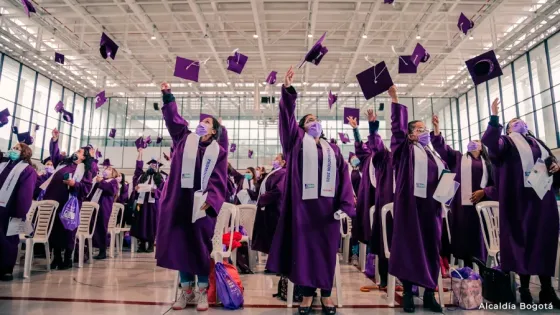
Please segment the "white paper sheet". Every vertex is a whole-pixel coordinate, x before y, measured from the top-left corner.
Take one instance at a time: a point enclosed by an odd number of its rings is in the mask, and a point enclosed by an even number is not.
[[[442,175],[435,192],[433,198],[441,203],[446,204],[450,203],[460,185],[459,183],[454,180],[456,173],[444,173]]]
[[[545,164],[543,160],[539,158],[535,164],[529,175],[527,179],[528,182],[535,191],[541,200],[543,199],[545,195],[551,188],[553,181],[553,177],[548,175],[548,171]]]
[[[152,185],[150,184],[139,184],[138,187],[139,187],[138,191],[139,193],[144,192],[151,192],[151,189]]]
[[[206,215],[206,211],[200,210],[207,198],[207,194],[208,193],[204,194],[200,191],[196,191],[194,196],[193,207],[192,219],[192,223],[194,223],[198,220],[205,217]]]
[[[27,222],[19,218],[10,218],[6,236],[10,236],[22,234],[29,235],[34,232],[33,231],[33,227],[30,222]]]
[[[248,193],[247,189],[242,189],[237,195],[238,198],[241,204],[250,204],[251,199]]]

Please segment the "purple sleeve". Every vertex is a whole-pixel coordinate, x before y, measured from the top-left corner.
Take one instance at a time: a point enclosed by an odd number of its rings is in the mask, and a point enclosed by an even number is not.
[[[92,161],[91,165],[91,169],[92,177],[97,175],[99,173],[98,160],[96,159]]]
[[[14,205],[14,209],[8,209],[10,217],[14,217],[18,218],[25,219],[26,215],[30,208],[33,198],[34,188],[36,184],[37,179],[37,175],[35,170],[29,165],[23,172],[20,176],[18,180],[18,189],[12,193],[10,200],[14,200],[9,204]]]
[[[333,211],[343,210],[348,216],[353,217],[356,215],[356,211],[354,201],[354,195],[353,188],[350,176],[350,173],[348,169],[348,165],[345,161],[339,150],[337,154],[337,166],[339,181],[336,197],[338,200],[338,207]]]
[[[448,164],[449,168],[454,169],[456,166],[456,162],[462,154],[460,152],[453,149],[450,146],[446,145],[444,137],[440,134],[441,135],[436,135],[431,131],[431,142],[434,149],[447,164]]]
[[[88,195],[92,187],[92,177],[91,172],[85,172],[83,177],[80,182],[76,182],[74,186],[75,187],[71,187],[71,190],[76,193],[77,193],[77,197],[78,199],[83,201]]]
[[[297,137],[299,130],[295,117],[295,113],[297,94],[296,90],[292,87],[286,88],[282,85],[281,93],[281,97],[279,105],[279,122],[278,124],[280,140],[284,152],[290,152],[294,143],[294,142]]]
[[[234,181],[237,186],[237,192],[239,192],[242,188],[244,179],[245,179],[244,175],[240,173],[235,169],[232,168],[231,173],[231,175],[234,179]]]
[[[391,151],[394,152],[396,151],[398,147],[405,143],[408,135],[408,110],[406,106],[398,103],[392,103],[391,124],[392,137],[391,138]]]
[[[282,197],[282,189],[285,177],[285,175],[276,175],[282,177],[277,182],[272,185],[271,189],[260,195],[259,200],[259,205],[262,206],[266,206],[273,203],[278,202]]]
[[[377,131],[373,134],[368,136],[368,145],[371,151],[375,153],[384,152],[385,150],[385,146],[383,141],[381,137]]]
[[[227,130],[225,126],[221,126],[221,133],[220,137],[218,141],[219,145],[227,151],[229,152],[229,143],[228,134]]]
[[[494,201],[498,201],[498,192],[496,187],[494,186],[488,186],[483,189],[483,190],[487,198],[488,199]]]
[[[489,124],[487,128],[482,137],[481,141],[488,149],[489,156],[492,158],[500,158],[503,153],[508,149],[508,142],[503,140],[501,136],[502,130],[502,126],[498,125],[497,127]]]
[[[54,166],[56,167],[63,159],[63,157],[60,153],[59,147],[58,144],[58,140],[55,141],[51,139],[49,147],[50,152],[50,156]]]
[[[358,158],[359,158],[361,166],[366,161],[369,156],[370,156],[371,152],[369,149],[365,149],[363,146],[363,143],[360,141],[356,141],[354,145],[355,145],[355,153]]]
[[[118,190],[118,184],[116,180],[107,181],[103,180],[98,183],[97,187],[101,189],[105,195],[116,195]]]
[[[206,190],[208,194],[206,201],[206,203],[210,205],[210,208],[206,210],[209,216],[214,217],[218,215],[221,208],[223,204],[226,200],[227,188],[227,172],[228,166],[227,151],[222,148],[219,155],[218,160],[212,173],[209,180],[208,186]]]
[[[143,161],[136,161],[136,165],[135,170],[133,177],[133,187],[136,187],[138,184],[139,179],[143,173]]]
[[[177,105],[174,99],[168,103],[164,104],[162,108],[163,117],[170,135],[174,141],[180,139],[188,130],[188,123],[182,118],[178,112]]]

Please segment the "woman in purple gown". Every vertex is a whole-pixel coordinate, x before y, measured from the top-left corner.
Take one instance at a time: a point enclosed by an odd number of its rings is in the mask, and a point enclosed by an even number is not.
[[[182,293],[172,308],[177,310],[185,308],[187,304],[196,304],[198,312],[208,310],[207,292],[210,269],[210,255],[212,251],[212,240],[217,217],[225,201],[227,174],[227,149],[219,144],[221,126],[217,119],[211,116],[204,118],[197,127],[195,132],[191,132],[186,121],[179,115],[174,97],[171,93],[169,84],[162,83],[163,105],[162,109],[163,117],[175,148],[166,188],[166,193],[161,200],[161,212],[159,217],[156,258],[158,266],[179,271]],[[195,275],[198,279],[199,294],[194,295]]]
[[[126,177],[124,173],[119,173],[119,175],[117,178],[117,180],[119,184],[119,191],[118,195],[117,202],[122,204],[126,206],[128,202],[129,198],[128,192],[129,190],[129,185],[127,181],[126,182]]]
[[[118,182],[117,178],[119,174],[116,169],[111,167],[105,169],[102,173],[102,175],[95,178],[96,184],[96,190],[93,194],[92,201],[99,204],[99,211],[93,237],[93,246],[99,249],[99,254],[93,258],[100,260],[107,258],[106,252],[107,242],[108,226],[113,207],[113,205],[118,193]]]
[[[292,87],[294,72],[291,67],[285,77],[280,104],[279,123],[280,141],[287,160],[284,198],[280,218],[271,248],[267,266],[268,270],[285,275],[294,283],[303,287],[303,300],[299,309],[300,314],[310,313],[314,294],[317,288],[321,289],[321,302],[326,313],[335,315],[336,309],[330,297],[332,287],[340,237],[340,222],[336,219],[343,211],[352,217],[355,213],[353,193],[347,164],[338,147],[324,139],[320,122],[313,114],[304,115],[298,123],[295,117],[297,91]]]
[[[17,257],[19,240],[19,234],[7,236],[7,233],[10,220],[20,219],[25,221],[33,199],[33,193],[37,176],[36,172],[31,165],[31,160],[32,152],[29,146],[22,142],[16,144],[12,149],[7,152],[8,161],[0,163],[0,267],[0,281],[9,281],[13,280],[13,269],[15,265]]]
[[[67,269],[72,267],[72,252],[74,247],[77,228],[73,230],[67,230],[60,219],[60,214],[69,200],[71,196],[77,198],[79,209],[89,193],[92,186],[92,176],[91,167],[93,158],[90,154],[90,147],[82,147],[66,159],[60,153],[58,144],[59,136],[59,131],[55,128],[52,133],[52,138],[50,144],[50,155],[54,165],[57,165],[55,172],[41,187],[45,192],[43,200],[56,200],[59,204],[55,217],[54,223],[49,240],[54,256],[51,264],[51,268],[60,270]],[[64,261],[61,255],[64,250]]]
[[[284,188],[284,182],[286,174],[285,163],[283,154],[279,153],[273,162],[273,169],[262,181],[258,192],[257,205],[257,209],[251,242],[251,246],[253,250],[268,254],[270,249],[280,214],[281,204]]]
[[[49,156],[43,160],[42,164],[44,165],[44,169],[42,172],[38,173],[35,190],[34,191],[33,198],[36,200],[42,200],[44,194],[44,190],[40,189],[40,187],[54,172],[54,166],[52,161]]]
[[[143,148],[138,148],[139,153],[136,163],[136,168],[134,174],[133,181],[135,189],[134,193],[135,207],[134,212],[135,218],[131,227],[130,235],[138,239],[138,253],[146,252],[151,253],[154,251],[154,242],[156,238],[156,233],[158,224],[157,221],[159,213],[159,201],[164,184],[163,177],[159,170],[160,164],[156,159],[151,159],[148,163],[148,168],[146,172],[143,171],[143,162],[142,158],[143,152]],[[150,192],[139,192],[141,185],[149,185]]]
[[[440,175],[446,167],[444,162],[428,147],[430,140],[430,134],[422,121],[408,121],[408,110],[406,106],[398,103],[396,86],[389,88],[389,94],[392,98],[391,127],[392,132],[391,147],[396,183],[395,193],[394,208],[393,233],[391,247],[391,255],[389,261],[389,273],[400,279],[404,286],[403,303],[404,312],[414,312],[415,308],[413,299],[412,286],[417,285],[425,288],[423,300],[424,308],[437,312],[442,312],[442,308],[435,299],[434,291],[437,286],[440,269],[440,257],[442,214],[441,204],[432,197],[438,185]]]
[[[431,133],[431,142],[434,149],[447,164],[452,172],[456,174],[455,181],[461,184],[451,204],[452,215],[450,224],[451,228],[451,249],[454,257],[463,260],[465,266],[473,268],[472,257],[486,261],[486,250],[479,218],[475,206],[478,202],[498,199],[493,179],[493,167],[486,151],[479,140],[470,141],[468,145],[468,151],[465,155],[447,145],[444,138],[440,133],[438,116],[434,116],[432,122],[435,130]],[[463,175],[469,176],[463,179]]]
[[[539,168],[532,168],[537,165],[552,174],[556,186],[559,167],[556,159],[544,142],[534,137],[529,131],[527,125],[523,120],[515,118],[510,121],[506,128],[507,135],[502,135],[503,126],[499,124],[499,100],[497,99],[492,103],[490,122],[482,138],[482,143],[488,147],[490,157],[496,168],[496,179],[499,197],[499,216],[501,269],[507,272],[513,271],[519,275],[521,284],[519,290],[522,303],[533,303],[529,289],[530,275],[539,275],[541,289],[538,303],[545,304],[551,303],[556,308],[560,308],[560,302],[550,282],[555,273],[559,224],[558,208],[553,189],[542,190],[542,196],[538,195],[528,180],[529,175]]]

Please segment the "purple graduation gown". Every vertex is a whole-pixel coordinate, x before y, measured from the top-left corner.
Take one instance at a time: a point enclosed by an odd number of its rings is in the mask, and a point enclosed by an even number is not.
[[[167,191],[161,200],[161,211],[159,219],[156,257],[158,266],[181,271],[196,275],[208,275],[210,270],[210,254],[212,250],[212,239],[216,222],[216,218],[226,198],[227,165],[227,151],[221,145],[218,158],[214,169],[210,177],[206,191],[208,193],[207,202],[211,207],[206,210],[207,216],[192,223],[192,210],[195,192],[200,190],[202,162],[206,149],[211,142],[199,142],[195,169],[194,188],[181,188],[181,173],[184,148],[187,137],[191,132],[186,121],[177,113],[177,105],[172,97],[167,102],[164,94],[164,104],[162,111],[167,128],[172,138],[175,149],[167,182]]]
[[[269,253],[280,215],[281,205],[284,188],[284,182],[286,175],[286,169],[283,168],[269,175],[265,183],[266,188],[266,192],[260,195],[258,199],[257,210],[251,243],[252,249],[264,253]]]
[[[333,285],[335,266],[340,238],[340,223],[333,218],[336,211],[341,210],[353,217],[355,212],[351,182],[347,164],[336,145],[329,144],[335,154],[338,173],[336,179],[336,192],[334,198],[320,196],[323,153],[320,144],[317,144],[318,164],[318,185],[319,195],[318,199],[302,200],[303,138],[305,134],[304,130],[298,126],[294,114],[296,103],[297,93],[293,87],[287,88],[282,87],[282,95],[280,103],[279,125],[280,139],[287,162],[283,201],[278,224],[271,248],[267,266],[268,270],[286,275],[295,284],[311,287],[331,290]]]
[[[118,190],[118,184],[116,180],[112,179],[108,181],[104,180],[97,183],[97,188],[101,189],[102,193],[99,202],[99,211],[96,224],[95,229],[92,240],[93,240],[93,246],[97,248],[107,248],[107,239],[109,219],[111,215],[112,211],[113,204]],[[93,191],[92,195],[96,193]]]
[[[50,183],[45,192],[43,200],[54,200],[60,203],[56,211],[54,223],[49,240],[50,245],[54,248],[58,248],[72,250],[75,242],[75,236],[77,229],[73,230],[66,230],[62,224],[59,215],[71,194],[76,194],[80,208],[82,204],[89,192],[92,186],[92,172],[86,170],[80,182],[76,182],[74,187],[69,187],[63,183],[64,175],[68,173],[75,174],[78,164],[72,163],[65,166],[55,173]],[[50,146],[50,155],[54,164],[58,165],[63,159],[59,152],[58,141],[51,141]]]
[[[478,215],[475,206],[462,205],[462,195],[460,186],[451,204],[451,216],[450,221],[452,254],[459,259],[471,259],[471,257],[475,257],[485,262],[487,253]],[[463,155],[461,152],[454,150],[446,144],[442,134],[435,136],[432,131],[431,138],[432,145],[435,150],[447,164],[452,172],[456,173],[455,181],[461,183],[461,163]],[[481,189],[480,185],[483,174],[483,160],[480,158],[477,159],[469,154],[472,159],[472,193]],[[484,189],[485,197],[480,201],[497,200],[497,192],[492,182],[491,174],[488,174],[488,182]]]
[[[360,159],[360,165],[362,172],[361,178],[357,182],[358,188],[353,187],[356,192],[357,203],[356,206],[356,215],[353,219],[352,224],[352,237],[362,243],[368,244],[371,233],[371,226],[369,214],[369,210],[374,204],[375,189],[370,182],[369,171],[371,160],[373,155],[367,144],[356,140],[355,145],[356,156]],[[354,180],[352,177],[352,184],[354,187]],[[354,170],[351,175],[354,176]]]
[[[45,173],[41,175],[37,175],[37,178],[35,187],[33,197],[34,200],[38,200],[37,199],[41,193],[41,190],[40,186],[52,175],[45,172]]]
[[[482,138],[482,143],[486,145],[495,168],[499,200],[500,254],[502,271],[511,271],[523,275],[554,276],[556,259],[559,225],[559,214],[553,190],[547,191],[542,201],[532,187],[524,187],[524,179],[519,152],[510,137],[502,135],[502,126],[498,124],[497,116],[491,116],[491,121]],[[534,139],[526,138],[532,150],[534,161],[541,157],[540,148]]]
[[[34,189],[37,178],[36,172],[30,164],[22,172],[14,188],[6,207],[0,207],[0,274],[11,273],[16,262],[19,242],[19,235],[10,236],[6,236],[10,218],[20,218],[24,220],[30,208],[33,198]],[[10,162],[0,175],[0,188],[3,185],[12,169],[19,163],[17,162]]]
[[[137,208],[140,207],[140,210],[133,209],[136,213],[136,217],[131,227],[130,235],[142,241],[152,242],[156,239],[158,222],[157,222],[159,214],[160,204],[159,202],[164,184],[163,179],[159,186],[155,185],[155,190],[151,193],[156,202],[150,204],[148,194],[145,194],[143,204],[137,204]],[[143,161],[136,161],[136,166],[133,180],[138,186],[140,177],[143,175]],[[139,197],[139,193],[134,190],[133,195],[135,201]],[[145,184],[147,184],[150,177],[148,176]]]
[[[127,202],[128,204],[129,196],[128,197],[129,184],[127,183],[125,183],[123,189],[119,191],[119,195],[117,199],[117,202],[122,204],[126,206]]]
[[[400,196],[394,200],[394,210],[393,233],[389,263],[389,274],[393,275],[402,281],[408,281],[419,286],[429,289],[436,289],[438,278],[440,270],[440,255],[442,224],[442,213],[441,204],[433,198],[434,193],[439,181],[439,172],[433,154],[426,149],[428,163],[427,186],[427,198],[421,198],[414,196],[414,145],[408,138],[408,112],[406,106],[396,103],[392,103],[391,128],[393,135],[391,141],[391,150],[393,154],[393,164],[396,174],[396,186],[395,195]]]
[[[362,178],[360,174],[360,169],[356,168],[357,169],[352,169],[351,174],[351,181],[354,193],[357,195],[359,189],[361,178]]]

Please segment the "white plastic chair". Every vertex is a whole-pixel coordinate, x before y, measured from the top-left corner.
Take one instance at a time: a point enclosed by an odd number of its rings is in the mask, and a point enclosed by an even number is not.
[[[336,289],[336,300],[335,304],[339,307],[343,307],[342,289],[340,265],[340,258],[337,252],[334,280]],[[349,238],[351,234],[351,221],[349,217],[345,214],[343,214],[340,219],[340,231],[342,238]],[[294,283],[289,280],[288,279],[287,297],[287,307],[290,308],[293,306],[293,301]],[[343,227],[346,222],[346,229]]]
[[[80,222],[77,230],[76,237],[78,241],[78,250],[79,258],[78,267],[81,268],[83,267],[84,256],[85,246],[85,241],[87,240],[89,244],[88,248],[89,250],[89,258],[88,263],[93,265],[93,246],[92,239],[95,229],[99,211],[99,204],[92,202],[83,202],[80,211]],[[91,222],[93,222],[93,226],[90,233],[90,228]],[[76,246],[74,245],[74,251]]]
[[[118,255],[120,247],[119,243],[121,243],[121,229],[122,220],[124,216],[124,205],[119,203],[114,203],[113,205],[111,214],[108,225],[108,232],[110,236],[109,253],[109,257],[114,258],[115,249]]]
[[[247,242],[249,249],[249,263],[251,268],[253,267],[256,259],[254,251],[251,250],[251,244],[257,209],[256,205],[252,204],[244,204],[240,205],[237,205],[237,211],[235,229],[236,232],[239,232],[241,226],[243,226],[247,232],[248,235],[241,238],[241,242]],[[233,252],[231,259],[235,266],[236,263],[237,248]]]
[[[342,261],[347,262],[350,260],[351,254],[351,249],[350,245],[351,235],[350,231],[351,231],[352,222],[351,218],[347,218],[348,228],[347,233],[343,234],[341,231],[342,249]]]
[[[124,240],[124,236],[126,232],[130,232],[131,226],[128,226],[127,224],[127,226],[120,228],[120,245],[119,252],[122,256]],[[131,236],[131,245],[130,243],[131,248],[131,252],[135,252],[136,249],[135,248],[136,246],[135,241],[133,246],[132,238]],[[136,242],[136,239],[135,240]]]
[[[365,272],[365,268],[367,252],[367,245],[363,243],[360,242],[359,247],[359,267],[361,271],[361,272]],[[371,229],[373,229],[373,219],[375,210],[375,206],[374,204],[371,208],[370,206],[369,215],[369,221]],[[377,276],[376,279],[378,279]]]
[[[20,237],[20,243],[18,247],[18,261],[21,250],[21,245],[24,241],[26,245],[25,255],[24,276],[27,280],[30,276],[33,258],[33,250],[34,244],[44,244],[47,263],[47,271],[50,271],[50,249],[48,240],[54,224],[54,220],[59,203],[53,200],[45,200],[41,201],[36,201],[31,204],[37,208],[32,211],[38,211],[33,237],[26,237],[23,241]]]
[[[500,250],[499,231],[499,203],[495,201],[484,201],[486,202],[481,202],[476,205],[476,209],[478,214],[486,248],[488,253],[488,255],[486,263],[487,267],[492,267],[494,262],[497,266],[497,255]],[[484,223],[486,223],[486,227],[488,234],[485,233],[485,227]]]
[[[393,210],[394,204],[392,203],[384,205],[381,211],[382,224],[384,249],[385,255],[388,260],[390,257],[390,250],[388,244],[388,240],[386,218],[389,213],[393,217]],[[388,273],[388,283],[387,294],[388,306],[392,307],[394,306],[396,286],[396,278],[392,275]],[[440,302],[443,299],[444,293],[442,276],[440,270],[438,278],[438,291]],[[422,296],[423,289],[419,287],[419,292]]]
[[[214,231],[214,235],[212,238],[212,250],[210,257],[216,262],[221,262],[225,258],[230,258],[232,255],[232,249],[234,232],[233,228],[229,229],[231,227],[235,227],[236,217],[239,211],[235,205],[228,203],[224,203],[217,217],[216,223]],[[228,229],[230,230],[230,241],[226,251],[223,251],[223,238],[224,232]],[[179,272],[177,272],[177,276],[175,281],[176,287],[174,298],[174,302],[177,301],[177,297],[181,289]]]
[[[29,210],[26,216],[26,222],[30,223],[34,228],[36,221],[37,217],[35,217],[35,213],[37,212],[37,201],[33,200]],[[25,237],[30,235],[23,234],[19,234],[19,238],[18,251],[17,257],[16,264],[19,264],[20,260],[20,252],[21,244],[25,243],[26,239],[27,238]]]

